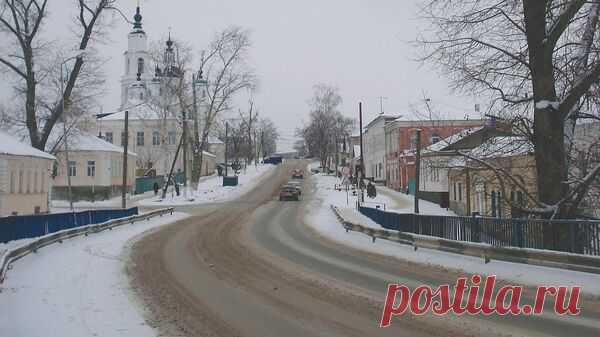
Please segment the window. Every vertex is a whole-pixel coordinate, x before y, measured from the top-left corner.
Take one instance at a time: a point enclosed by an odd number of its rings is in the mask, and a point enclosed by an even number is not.
[[[416,149],[417,143],[417,133],[416,131],[412,133],[410,137],[410,149]]]
[[[33,186],[32,193],[36,193],[39,192],[39,186],[38,182],[39,176],[39,172],[36,170],[34,173],[34,181]]]
[[[121,132],[121,146],[125,146],[125,145],[127,138],[125,132]]]
[[[26,193],[31,193],[32,191],[31,187],[32,177],[32,173],[29,169],[27,172],[26,179]]]
[[[15,193],[15,174],[12,170],[10,173],[10,193]]]
[[[46,181],[46,174],[43,169],[41,173],[41,185],[40,192],[44,193],[47,192]]]
[[[19,172],[19,193],[23,193],[23,185],[24,173],[21,169]]]
[[[168,134],[168,144],[170,145],[174,145],[176,142],[176,133],[173,131],[169,131]]]
[[[456,201],[457,199],[457,185],[456,181],[453,185],[453,200]]]
[[[137,132],[137,145],[140,146],[144,146],[144,132]]]
[[[76,162],[74,161],[69,161],[68,166],[68,175],[72,177],[76,177]]]
[[[160,135],[158,131],[153,131],[153,133],[152,142],[153,146],[159,146],[160,144]]]
[[[138,72],[139,74],[143,74],[144,72],[144,59],[142,58],[138,58]]]
[[[108,143],[113,143],[113,133],[111,132],[106,132],[104,137],[105,141],[110,142]]]
[[[458,183],[458,201],[462,201],[462,183]]]
[[[87,164],[87,176],[90,177],[95,177],[95,161],[88,161]]]

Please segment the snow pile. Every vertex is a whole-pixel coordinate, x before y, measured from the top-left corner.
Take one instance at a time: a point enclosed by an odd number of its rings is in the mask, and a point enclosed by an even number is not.
[[[122,196],[118,196],[110,199],[95,201],[78,201],[73,203],[73,206],[76,211],[80,211],[84,210],[93,209],[121,208]],[[70,212],[69,200],[51,200],[51,213],[59,213]],[[145,199],[153,196],[153,192],[151,191],[142,194],[133,195],[128,193],[126,199],[127,201],[127,207],[135,207],[138,200]]]
[[[157,335],[151,327],[147,326],[140,308],[132,300],[132,295],[124,269],[133,238],[148,230],[186,218],[186,213],[174,213],[114,229],[85,237],[78,237],[45,247],[34,254],[28,255],[13,264],[13,268],[8,272],[0,297],[0,336],[24,337],[29,336],[67,337],[92,336],[131,336],[148,337]]]
[[[223,177],[217,176],[212,176],[203,180],[199,183],[196,191],[182,191],[178,197],[171,188],[165,199],[161,199],[160,196],[154,197],[139,201],[137,205],[144,206],[179,206],[200,204],[212,202],[222,202],[234,199],[248,192],[269,175],[274,169],[275,165],[265,164],[267,165],[248,166],[245,173],[243,169],[238,177],[238,186],[223,186]]]
[[[555,101],[552,101],[542,100],[538,102],[536,102],[535,107],[538,109],[546,109],[550,107],[551,107],[555,110],[558,110],[560,106],[560,103]]]
[[[370,236],[360,233],[351,231],[347,233],[331,209],[330,204],[345,204],[345,192],[338,192],[334,191],[331,183],[337,179],[333,177],[313,175],[317,188],[315,195],[306,209],[307,224],[313,228],[322,235],[333,241],[359,249],[370,252],[427,265],[432,265],[462,271],[473,274],[490,275],[497,275],[499,279],[516,282],[520,284],[536,286],[543,280],[544,285],[555,286],[583,286],[583,292],[589,294],[600,295],[600,275],[581,272],[493,260],[486,264],[482,258],[478,258],[423,248],[415,251],[412,246],[381,239],[373,242]],[[339,209],[346,216],[350,214],[353,220],[364,226],[381,229],[381,227],[368,218],[351,208]],[[421,203],[421,209],[425,211],[431,203]],[[378,186],[378,195],[383,190]],[[435,207],[428,212],[435,211]]]

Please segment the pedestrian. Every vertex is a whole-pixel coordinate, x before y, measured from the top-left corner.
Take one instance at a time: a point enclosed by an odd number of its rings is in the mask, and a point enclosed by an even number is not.
[[[156,182],[154,182],[153,189],[155,196],[158,195],[159,188],[159,184]]]

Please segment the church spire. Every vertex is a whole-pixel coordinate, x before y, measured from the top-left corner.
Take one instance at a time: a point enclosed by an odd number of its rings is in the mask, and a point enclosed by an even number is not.
[[[134,16],[134,21],[135,21],[133,26],[134,30],[142,30],[142,16],[140,12],[140,5],[139,0],[138,1],[136,9],[136,13]]]

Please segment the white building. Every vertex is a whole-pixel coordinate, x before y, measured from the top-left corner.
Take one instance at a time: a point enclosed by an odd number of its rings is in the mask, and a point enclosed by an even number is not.
[[[128,49],[124,54],[124,72],[121,78],[121,106],[119,111],[99,116],[97,122],[98,134],[109,143],[124,146],[125,111],[128,111],[128,149],[137,154],[135,165],[138,169],[138,175],[167,175],[170,171],[182,134],[182,123],[183,117],[173,84],[179,81],[183,73],[175,64],[176,47],[170,37],[167,41],[162,62],[151,67],[151,58],[148,49],[148,37],[142,28],[142,18],[139,7],[137,7],[132,31],[128,35]],[[206,95],[206,82],[201,78],[196,82],[200,108],[205,106],[204,99]],[[183,149],[177,156],[174,172],[183,172]],[[188,178],[191,174],[192,146],[188,146]],[[188,114],[188,133],[192,131],[192,120]]]
[[[72,197],[74,201],[84,200],[95,201],[108,199],[121,194],[123,178],[123,149],[93,135],[77,130],[70,130],[67,139],[69,161],[67,165],[64,143],[60,144],[56,151],[56,155],[58,159],[55,174],[54,185],[52,189],[52,200],[69,200],[67,173],[70,177]],[[128,150],[127,190],[131,191],[135,183],[135,170],[136,154]]]
[[[385,181],[386,177],[386,148],[385,125],[401,117],[383,114],[380,114],[366,126],[363,136],[363,142],[365,177],[374,181],[381,182]]]
[[[49,212],[49,193],[51,186],[51,176],[53,163],[57,158],[21,142],[4,132],[0,130],[0,217],[12,215],[23,215]]]

